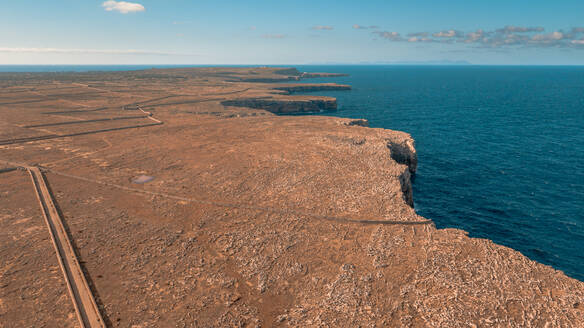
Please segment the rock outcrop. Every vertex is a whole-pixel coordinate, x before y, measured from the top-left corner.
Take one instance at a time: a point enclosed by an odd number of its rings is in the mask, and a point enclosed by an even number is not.
[[[295,99],[273,98],[251,98],[227,100],[221,103],[225,106],[245,107],[248,108],[261,109],[280,114],[303,113],[314,112],[333,111],[337,109],[337,104],[336,99],[328,97],[321,97],[317,98],[305,99],[301,98]]]
[[[280,70],[275,70],[273,76],[269,77],[240,77],[236,80],[233,79],[228,81],[237,82],[235,81],[244,82],[267,83],[276,83],[288,80],[289,81],[298,81],[302,79],[315,78],[324,78],[341,77],[348,76],[348,74],[334,73],[306,73],[308,72],[301,73],[294,69],[282,69]]]
[[[338,73],[311,73],[305,72],[300,75],[301,78],[325,78],[340,77],[349,76],[348,74]]]
[[[417,152],[414,145],[414,140],[410,138],[402,141],[398,142],[392,140],[388,140],[387,146],[391,151],[391,158],[397,162],[397,163],[406,165],[409,169],[410,173],[415,174],[417,167]]]
[[[417,153],[414,145],[414,141],[411,137],[398,141],[390,139],[387,142],[387,146],[390,150],[392,159],[399,164],[407,166],[407,169],[399,176],[399,180],[402,187],[403,198],[406,203],[412,207],[414,206],[413,194],[412,177],[415,173],[417,169]]]
[[[357,126],[368,127],[369,125],[369,124],[368,120],[364,119],[349,119],[341,122],[342,125],[351,126]]]
[[[276,90],[281,90],[287,92],[288,94],[300,92],[306,93],[306,92],[329,91],[344,91],[351,90],[351,86],[347,85],[343,85],[332,83],[327,83],[325,84],[296,84],[274,87],[276,88],[272,88]]]

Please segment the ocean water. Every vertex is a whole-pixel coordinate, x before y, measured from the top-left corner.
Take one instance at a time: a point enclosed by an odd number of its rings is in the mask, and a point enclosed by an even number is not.
[[[460,66],[308,66],[298,68],[303,71],[349,73],[349,77],[310,80],[305,82],[333,82],[351,84],[354,90],[316,93],[338,98],[339,111],[323,115],[369,119],[370,126],[406,131],[415,138],[419,159],[419,166],[414,183],[415,208],[420,215],[434,220],[439,228],[453,227],[468,231],[472,237],[487,238],[517,250],[532,259],[552,266],[584,282],[584,67],[494,67]]]

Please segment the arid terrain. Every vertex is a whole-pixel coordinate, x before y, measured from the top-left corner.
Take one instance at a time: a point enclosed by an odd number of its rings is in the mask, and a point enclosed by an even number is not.
[[[489,240],[470,238],[462,230],[436,229],[432,222],[415,214],[410,180],[418,162],[413,140],[407,133],[366,127],[367,121],[317,116],[283,116],[278,114],[336,109],[336,99],[306,94],[318,90],[350,90],[350,86],[310,83],[309,78],[328,74],[302,74],[294,69],[262,68],[197,68],[117,72],[0,74],[0,327],[81,327],[43,212],[42,201],[35,186],[32,168],[39,167],[105,326],[121,327],[584,327],[584,283]]]

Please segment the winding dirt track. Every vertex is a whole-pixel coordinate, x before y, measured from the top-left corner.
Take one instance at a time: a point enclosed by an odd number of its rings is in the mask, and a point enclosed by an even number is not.
[[[6,145],[31,142],[36,141],[59,138],[70,137],[107,132],[146,127],[164,124],[163,122],[153,117],[152,118],[152,113],[145,111],[139,107],[138,110],[145,114],[144,116],[118,117],[102,119],[81,121],[64,122],[48,124],[44,124],[24,127],[30,128],[46,126],[63,125],[98,122],[102,122],[131,119],[147,118],[154,123],[140,124],[129,126],[86,131],[67,134],[52,134],[33,137],[18,138],[14,139],[0,140],[0,145]]]
[[[119,117],[115,117],[99,119],[83,120],[71,121],[51,123],[48,123],[32,125],[22,126],[25,128],[34,128],[40,127],[59,126],[64,125],[81,124],[85,123],[104,122],[122,120],[126,120],[146,118],[149,116],[145,116],[143,115],[141,116],[133,116]]]
[[[159,125],[163,124],[156,119],[155,123],[151,123],[122,127],[103,129],[88,131],[81,132],[68,134],[58,134],[46,135],[34,137],[20,138],[16,139],[0,140],[0,145],[6,145],[30,142],[44,140],[59,138],[79,136],[84,135],[101,133],[115,131],[145,127]],[[149,119],[154,120],[153,118],[149,117]]]

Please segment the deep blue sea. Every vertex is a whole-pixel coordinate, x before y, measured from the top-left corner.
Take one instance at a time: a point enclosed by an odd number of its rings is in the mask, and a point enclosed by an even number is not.
[[[319,114],[326,115],[368,119],[371,126],[406,131],[414,137],[419,158],[419,164],[414,183],[415,208],[420,215],[432,219],[439,228],[452,227],[468,231],[472,237],[487,238],[517,250],[534,260],[550,265],[577,279],[584,280],[584,67],[434,66],[298,66],[300,71],[348,73],[348,77],[306,80],[302,82],[335,82],[353,85],[352,91],[323,92],[318,94],[337,97],[339,106],[338,112]],[[154,67],[185,67],[179,66],[144,65],[140,66],[0,66],[0,71],[80,71],[146,69]]]
[[[310,66],[298,68],[302,71],[348,73],[349,77],[308,81],[303,82],[333,82],[351,84],[354,90],[317,93],[338,98],[338,112],[325,115],[368,119],[371,126],[406,131],[415,138],[419,159],[419,165],[414,184],[415,208],[420,215],[434,220],[438,228],[453,227],[468,231],[472,237],[487,238],[517,250],[534,260],[550,265],[584,282],[584,67],[401,66]]]

